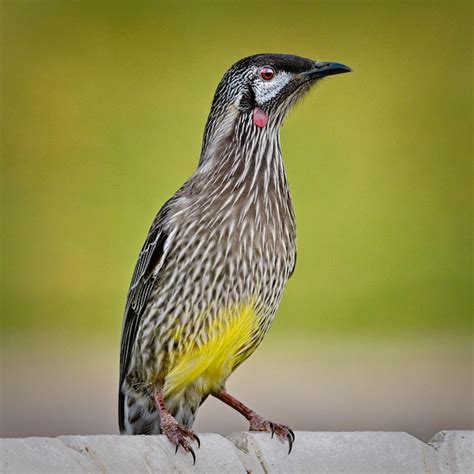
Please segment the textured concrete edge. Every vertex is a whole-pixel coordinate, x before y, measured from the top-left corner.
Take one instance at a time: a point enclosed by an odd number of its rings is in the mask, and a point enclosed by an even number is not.
[[[474,431],[440,431],[426,444],[408,433],[400,432],[298,432],[294,450],[291,456],[287,455],[286,447],[281,447],[265,433],[251,433],[247,432],[233,433],[228,437],[240,452],[239,456],[248,472],[270,472],[274,473],[297,472],[342,472],[387,473],[394,472],[427,473],[474,473]]]
[[[436,434],[428,444],[404,432],[297,432],[295,445],[292,453],[288,456],[288,446],[266,433],[237,432],[226,437],[216,434],[200,434],[202,445],[201,449],[196,449],[197,461],[194,467],[190,455],[181,451],[176,455],[173,447],[164,436],[130,436],[108,435],[84,436],[62,436],[55,438],[5,438],[0,440],[0,471],[7,473],[54,473],[65,472],[72,473],[171,472],[250,472],[254,474],[264,472],[334,472],[339,471],[358,472],[473,473],[474,431],[443,431]]]

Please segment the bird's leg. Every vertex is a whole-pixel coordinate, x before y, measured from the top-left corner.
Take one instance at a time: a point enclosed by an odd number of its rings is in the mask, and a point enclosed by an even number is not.
[[[195,465],[196,459],[195,453],[189,442],[188,438],[197,442],[199,449],[200,445],[200,439],[193,431],[179,424],[175,418],[168,411],[165,404],[163,390],[157,390],[154,396],[155,403],[160,415],[160,424],[161,430],[176,447],[176,454],[180,446],[186,451],[191,453]]]
[[[288,454],[291,453],[292,448],[295,437],[294,432],[286,425],[274,423],[263,418],[231,395],[224,389],[213,395],[217,398],[236,410],[246,418],[250,423],[250,431],[266,431],[271,433],[273,438],[275,433],[281,440],[288,440],[289,444],[289,450]]]

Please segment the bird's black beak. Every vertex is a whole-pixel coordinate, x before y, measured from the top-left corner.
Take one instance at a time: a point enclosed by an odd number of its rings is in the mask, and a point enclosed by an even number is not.
[[[332,62],[315,62],[314,68],[304,73],[305,76],[309,79],[315,79],[325,77],[331,75],[346,73],[352,71],[351,68],[343,64]]]

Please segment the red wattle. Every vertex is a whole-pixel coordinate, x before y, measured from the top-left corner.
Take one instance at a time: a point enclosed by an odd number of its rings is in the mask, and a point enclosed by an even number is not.
[[[265,127],[267,123],[269,118],[267,113],[261,109],[259,108],[255,108],[253,112],[253,121],[256,126],[260,128],[264,128]]]

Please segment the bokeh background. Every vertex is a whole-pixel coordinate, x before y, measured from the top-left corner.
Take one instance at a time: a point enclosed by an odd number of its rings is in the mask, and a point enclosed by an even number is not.
[[[260,52],[286,52],[349,64],[355,72],[327,79],[296,108],[282,128],[282,144],[298,221],[298,264],[273,327],[260,349],[229,380],[229,390],[268,417],[291,425],[296,430],[405,430],[427,440],[439,429],[473,429],[472,285],[472,8],[470,2],[215,2],[3,1],[1,33],[2,202],[1,349],[1,436],[117,433],[116,408],[120,327],[125,299],[135,260],[156,211],[193,171],[199,156],[202,133],[216,85],[227,68],[241,57]],[[198,416],[197,430],[225,433],[248,428],[244,420],[223,405],[209,399]]]

